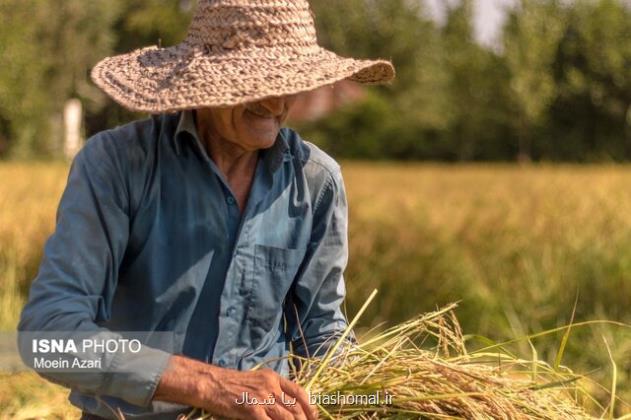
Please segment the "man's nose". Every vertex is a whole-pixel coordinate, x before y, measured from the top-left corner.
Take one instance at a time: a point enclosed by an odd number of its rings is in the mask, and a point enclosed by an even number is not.
[[[272,114],[276,116],[281,115],[285,109],[285,105],[286,101],[284,97],[276,97],[272,98],[269,98],[261,101],[260,104],[265,108]]]

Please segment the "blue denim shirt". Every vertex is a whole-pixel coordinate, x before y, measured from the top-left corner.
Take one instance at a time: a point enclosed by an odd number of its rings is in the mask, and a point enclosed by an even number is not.
[[[246,209],[242,215],[224,177],[207,154],[198,137],[192,110],[172,115],[160,115],[97,134],[89,140],[72,164],[66,188],[59,206],[55,232],[47,241],[41,266],[20,320],[19,331],[87,331],[103,337],[117,337],[116,331],[173,331],[175,352],[220,366],[248,370],[261,362],[284,357],[292,344],[294,353],[313,355],[348,325],[340,307],[345,294],[343,273],[347,260],[347,205],[340,169],[334,160],[291,130],[283,128],[272,148],[261,151]],[[160,349],[146,348],[139,354],[103,355],[104,369],[123,366],[128,373],[44,374],[50,379],[72,388],[71,402],[88,412],[111,418],[113,413],[104,403],[130,416],[173,411],[177,407],[151,400],[171,353]],[[287,361],[275,360],[269,367],[287,374]]]

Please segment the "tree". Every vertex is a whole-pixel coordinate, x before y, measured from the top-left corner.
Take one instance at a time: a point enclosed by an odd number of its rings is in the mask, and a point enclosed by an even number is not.
[[[587,159],[631,159],[631,43],[631,11],[621,2],[616,0],[586,1],[577,2],[568,13],[568,29],[560,41],[554,71],[559,94],[551,111],[554,133],[553,138],[558,139],[556,143],[550,145],[548,153],[558,158]]]
[[[87,112],[87,135],[128,120],[135,115],[122,110],[96,88],[89,79],[89,72],[98,61],[106,56],[161,42],[164,46],[178,43],[184,36],[194,2],[181,0],[1,0],[0,5],[0,60],[4,66],[0,75],[0,153],[5,149],[13,157],[42,156],[54,156],[60,152],[61,130],[61,116],[64,102],[73,96],[81,99]]]
[[[7,0],[0,3],[0,60],[2,67],[0,79],[0,128],[3,141],[3,152],[7,153],[11,147],[20,147],[18,154],[33,147],[37,140],[36,133],[40,132],[46,120],[40,116],[45,115],[49,110],[44,74],[50,67],[51,54],[44,54],[38,43],[41,28],[33,22],[43,21],[35,2],[15,0]]]
[[[423,2],[400,0],[346,0],[342,2],[332,2],[325,0],[312,0],[311,4],[315,13],[320,41],[323,45],[344,56],[371,58],[381,57],[392,60],[397,70],[396,80],[389,86],[370,89],[367,103],[341,111],[315,126],[303,127],[307,135],[329,140],[327,150],[342,156],[348,156],[348,150],[355,150],[357,157],[391,157],[409,159],[431,151],[434,147],[433,141],[436,134],[444,130],[447,124],[447,104],[441,87],[446,83],[446,75],[441,70],[441,56],[440,33],[433,22],[423,12]],[[361,143],[371,147],[362,148]]]
[[[556,86],[552,71],[559,41],[565,30],[567,23],[567,14],[558,0],[521,0],[517,8],[510,12],[504,31],[504,55],[510,75],[510,91],[512,98],[514,124],[518,137],[519,159],[530,160],[532,156],[533,138],[536,130],[544,123],[550,106],[557,94]]]
[[[0,129],[6,130],[5,136],[13,140],[9,150],[13,156],[53,156],[60,149],[61,127],[61,115],[65,100],[71,97],[79,97],[90,106],[97,106],[103,95],[89,83],[87,76],[90,68],[99,58],[110,53],[114,42],[111,26],[119,11],[117,0],[86,2],[82,0],[3,0],[0,4],[0,61],[6,64],[0,74],[0,120],[9,121],[5,129],[0,123]]]
[[[449,124],[446,135],[448,152],[445,157],[462,161],[478,159],[495,160],[503,157],[510,153],[510,145],[506,141],[507,122],[506,107],[507,73],[502,58],[477,43],[475,39],[473,20],[473,0],[461,0],[458,4],[447,8],[446,22],[442,30],[443,60],[443,68],[449,80],[444,89],[448,100]]]

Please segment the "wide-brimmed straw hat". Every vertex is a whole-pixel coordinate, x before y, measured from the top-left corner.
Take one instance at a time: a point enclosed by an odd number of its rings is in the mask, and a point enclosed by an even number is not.
[[[90,74],[95,83],[121,105],[135,111],[158,113],[205,107],[225,107],[259,100],[269,97],[288,95],[307,91],[345,79],[368,84],[387,82],[394,78],[394,67],[387,60],[364,60],[341,57],[319,46],[317,41],[313,15],[306,0],[200,0],[185,40],[176,46],[165,48],[152,47],[140,49],[127,54],[106,58],[97,64]]]

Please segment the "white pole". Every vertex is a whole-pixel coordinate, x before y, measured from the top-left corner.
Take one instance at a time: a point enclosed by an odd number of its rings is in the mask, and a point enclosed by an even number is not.
[[[77,99],[69,99],[64,106],[64,126],[65,130],[64,143],[64,151],[65,157],[71,161],[81,148],[83,141],[81,134],[82,116],[82,107],[81,102]]]

